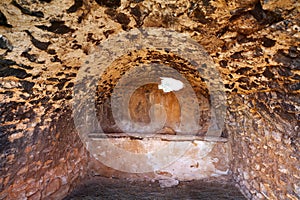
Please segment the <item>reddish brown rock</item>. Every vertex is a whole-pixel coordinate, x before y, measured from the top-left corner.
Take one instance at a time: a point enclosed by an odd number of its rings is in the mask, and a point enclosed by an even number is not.
[[[84,178],[94,174],[106,176],[128,177],[144,179],[139,175],[120,172],[105,166],[96,160],[86,151],[75,127],[72,113],[74,85],[80,69],[84,63],[93,62],[87,58],[95,47],[124,30],[129,30],[139,27],[161,27],[174,30],[187,35],[203,46],[212,58],[225,86],[227,112],[224,132],[228,139],[231,149],[230,157],[232,177],[249,199],[299,199],[299,147],[300,113],[299,109],[300,43],[299,1],[295,0],[264,0],[192,1],[179,0],[175,4],[169,1],[154,0],[134,1],[121,1],[105,3],[69,0],[55,1],[20,1],[2,0],[0,4],[0,29],[2,41],[0,51],[0,144],[1,186],[0,199],[45,199],[49,198],[60,199]],[[156,49],[152,51],[143,50],[124,55],[118,60],[114,62],[99,83],[96,95],[96,108],[107,115],[100,120],[106,132],[122,132],[114,122],[109,107],[104,103],[110,96],[119,79],[129,70],[132,65],[156,63],[169,64],[188,80],[196,93],[201,110],[199,124],[204,128],[198,132],[203,136],[207,132],[211,118],[211,98],[201,72],[195,71],[192,65],[170,53],[168,49]],[[176,131],[175,125],[180,123],[180,110],[173,95],[156,97],[156,101],[164,99],[167,110],[167,126]],[[148,98],[140,95],[145,92],[144,88],[132,98],[144,105],[144,109],[133,103],[131,110],[134,120],[148,122]],[[220,170],[225,170],[225,161],[213,160]],[[163,132],[175,134],[171,129]],[[212,156],[218,154],[217,150],[213,150]],[[196,162],[190,165],[197,169]],[[161,95],[156,90],[152,94]],[[137,150],[135,145],[131,150]]]
[[[47,185],[44,191],[43,192],[43,196],[47,197],[48,196],[49,196],[60,189],[61,184],[61,180],[58,178],[56,178],[47,184]]]

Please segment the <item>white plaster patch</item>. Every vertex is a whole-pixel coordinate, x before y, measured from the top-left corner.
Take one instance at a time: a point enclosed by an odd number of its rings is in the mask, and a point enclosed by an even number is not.
[[[229,169],[225,170],[227,171],[222,171],[217,169],[216,168],[215,173],[214,173],[210,176],[217,177],[223,175],[229,175]]]
[[[161,84],[159,85],[158,86],[159,89],[162,89],[165,93],[173,91],[177,91],[181,90],[184,86],[184,84],[180,81],[172,78],[166,77],[160,77],[161,79]]]
[[[169,178],[165,179],[159,180],[159,183],[161,188],[167,188],[175,186],[179,184],[179,181],[173,178]]]

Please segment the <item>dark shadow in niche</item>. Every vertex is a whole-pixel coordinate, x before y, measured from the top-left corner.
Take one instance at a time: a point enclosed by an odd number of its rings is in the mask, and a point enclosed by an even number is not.
[[[6,53],[0,56],[5,56],[6,54],[7,53],[12,51],[14,47],[13,46],[9,40],[3,35],[0,35],[0,48],[3,49],[7,49]]]
[[[4,27],[12,28],[12,25],[8,24],[8,22],[6,17],[0,10],[0,26],[6,26]]]
[[[37,48],[41,50],[47,50],[48,46],[52,43],[50,42],[42,42],[33,37],[30,31],[26,30],[25,31],[28,35],[30,38],[33,45]]]
[[[97,4],[101,5],[99,6],[104,6],[110,8],[117,8],[121,6],[121,0],[95,0]]]
[[[231,12],[232,15],[229,21],[233,21],[240,17],[240,16],[249,14],[253,16],[259,24],[264,26],[268,26],[272,24],[276,23],[283,20],[282,16],[278,13],[266,10],[263,9],[260,1],[257,1],[257,2],[252,10],[246,11],[244,10],[246,9],[239,9]]]
[[[74,32],[74,29],[67,27],[69,26],[64,25],[64,21],[52,20],[50,21],[51,25],[51,26],[40,25],[36,25],[36,27],[42,30],[44,30],[55,33],[60,34],[65,34],[70,32]]]
[[[13,5],[19,9],[20,9],[20,10],[23,14],[37,17],[41,18],[45,17],[44,16],[43,12],[39,11],[32,11],[28,9],[23,7],[14,0],[11,2],[12,4]]]
[[[28,73],[27,74],[26,70],[17,68],[10,67],[14,65],[19,65],[16,62],[8,59],[3,59],[5,60],[0,60],[0,77],[5,77],[12,76],[16,77],[20,79],[25,79],[23,78],[29,77],[32,75]]]
[[[74,0],[74,4],[68,9],[67,8],[67,13],[73,13],[77,11],[83,4],[83,0]]]

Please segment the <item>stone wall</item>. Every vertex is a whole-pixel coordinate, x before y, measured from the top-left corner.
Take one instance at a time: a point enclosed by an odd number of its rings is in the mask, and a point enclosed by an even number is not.
[[[225,74],[230,77],[228,87],[233,90],[228,97],[229,108],[226,126],[231,138],[233,155],[232,160],[232,169],[234,178],[246,196],[252,199],[299,199],[299,194],[299,154],[299,85],[299,63],[299,5],[282,4],[271,1],[262,5],[264,19],[257,24],[264,24],[268,20],[276,20],[275,13],[281,18],[279,22],[274,22],[244,35],[238,32],[237,39],[222,57],[221,64],[226,61],[227,65],[222,67],[230,70]],[[249,23],[241,16],[235,19],[235,23],[243,24],[243,28],[253,29],[253,22]],[[257,18],[256,12],[252,11],[252,15]]]
[[[112,65],[103,75],[97,86],[97,98],[96,103],[97,115],[103,130],[107,133],[111,133],[122,132],[113,118],[125,118],[122,114],[127,112],[129,108],[131,119],[127,120],[148,124],[142,129],[133,130],[132,128],[124,128],[126,132],[146,132],[154,128],[150,126],[151,119],[148,114],[152,109],[153,113],[152,118],[157,121],[163,121],[166,114],[166,122],[163,127],[167,128],[171,132],[178,134],[185,134],[204,135],[207,131],[211,117],[210,108],[210,99],[207,86],[198,72],[189,66],[187,62],[181,58],[173,54],[163,53],[149,50],[147,51],[140,51],[124,56]],[[161,82],[161,77],[165,76],[172,77],[176,80],[178,80],[183,84],[183,88],[178,91],[165,92],[157,87]],[[110,105],[113,99],[124,99],[126,95],[130,90],[134,91],[127,102],[125,101],[118,103],[117,101],[115,106],[119,113],[112,114],[114,107]],[[110,90],[106,89],[108,85],[114,89],[115,96],[111,97]],[[180,123],[183,118],[187,118],[184,128],[180,127]],[[194,105],[200,106],[198,110],[193,109]],[[194,98],[198,99],[198,103],[193,103]],[[158,105],[154,111],[152,104]],[[194,96],[190,95],[191,89],[194,93]],[[155,61],[155,65],[151,66],[151,62]],[[165,130],[157,130],[152,132],[159,132]],[[197,122],[198,127],[194,126]],[[159,64],[164,66],[157,66]],[[150,101],[153,101],[151,105]]]
[[[88,175],[87,164],[91,159],[79,139],[72,118],[72,94],[76,76],[81,66],[87,61],[87,57],[97,45],[123,30],[128,30],[138,27],[163,27],[187,34],[204,47],[213,59],[223,78],[228,100],[228,106],[225,132],[229,135],[232,152],[232,175],[246,196],[255,199],[296,199],[300,197],[299,184],[299,139],[300,115],[299,111],[300,67],[300,9],[297,0],[263,1],[254,0],[240,1],[234,0],[226,1],[220,0],[212,1],[175,1],[153,0],[128,1],[42,0],[37,1],[15,0],[3,0],[0,4],[0,79],[0,114],[0,141],[1,155],[0,198],[15,199],[25,198],[36,199],[49,197],[60,198],[70,191],[78,181]],[[192,78],[197,74],[190,74]]]

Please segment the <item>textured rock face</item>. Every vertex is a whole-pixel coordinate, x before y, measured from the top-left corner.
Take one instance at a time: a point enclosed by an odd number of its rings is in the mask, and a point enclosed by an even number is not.
[[[37,1],[3,0],[0,4],[0,100],[0,126],[1,170],[0,185],[1,189],[0,198],[15,199],[37,199],[49,197],[59,198],[65,195],[83,177],[88,174],[87,163],[90,158],[77,135],[72,118],[72,94],[76,75],[88,56],[97,45],[123,30],[127,31],[136,27],[163,27],[187,34],[205,48],[215,62],[215,67],[219,70],[226,89],[228,107],[226,121],[226,131],[229,137],[232,150],[232,162],[231,167],[233,176],[246,196],[255,199],[297,199],[300,195],[299,187],[300,172],[299,168],[300,96],[300,5],[296,0],[242,1],[233,0],[227,1],[171,1],[155,0],[127,1],[43,0]],[[103,99],[109,95],[113,82],[106,81],[103,86]],[[187,80],[198,80],[199,73],[186,72]],[[199,86],[203,95],[207,95],[203,86]],[[169,54],[166,50],[161,54]],[[115,72],[122,73],[122,69]]]

